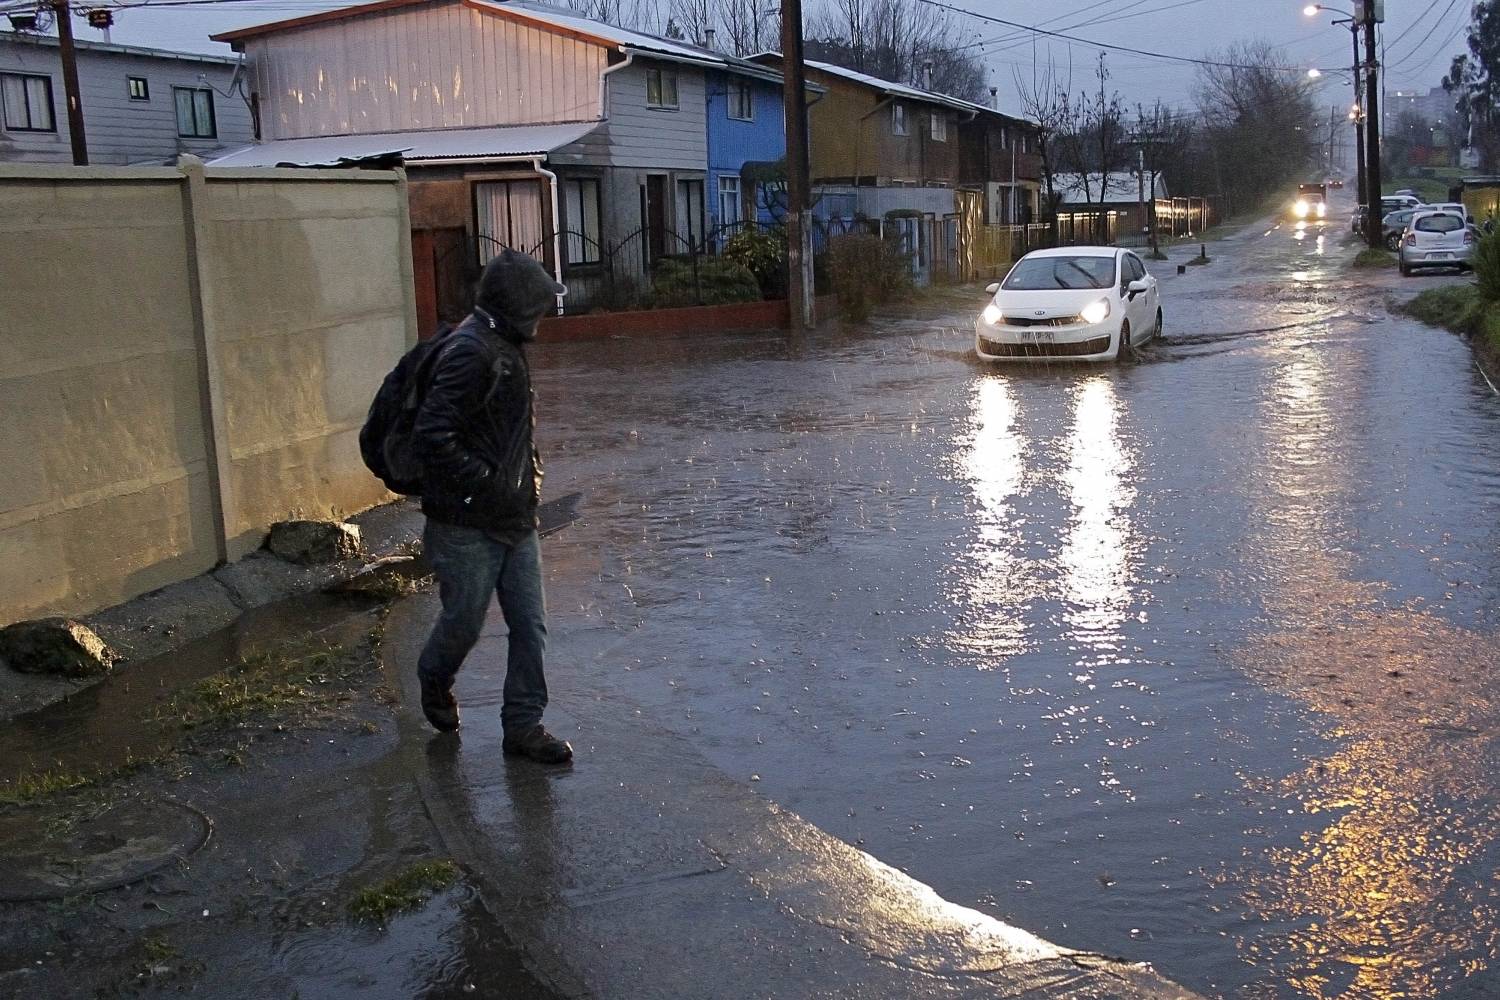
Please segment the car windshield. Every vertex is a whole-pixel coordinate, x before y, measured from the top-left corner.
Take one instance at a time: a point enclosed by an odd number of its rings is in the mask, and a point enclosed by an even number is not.
[[[1466,227],[1464,222],[1459,216],[1448,214],[1442,214],[1423,217],[1417,221],[1415,227],[1418,231],[1436,233],[1444,233],[1453,232]]]
[[[1101,256],[1041,256],[1024,258],[1015,265],[1003,284],[1003,288],[1010,290],[1077,289],[1100,289],[1112,286],[1115,273],[1115,261],[1113,257]]]

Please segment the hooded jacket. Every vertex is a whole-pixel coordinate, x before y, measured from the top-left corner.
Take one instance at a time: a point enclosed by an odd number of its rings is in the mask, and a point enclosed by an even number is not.
[[[535,421],[530,374],[522,344],[534,336],[537,322],[562,290],[532,257],[506,251],[488,264],[481,278],[474,311],[442,343],[414,425],[414,437],[422,453],[424,469],[423,513],[436,521],[480,529],[502,538],[534,530],[543,471],[533,437]]]

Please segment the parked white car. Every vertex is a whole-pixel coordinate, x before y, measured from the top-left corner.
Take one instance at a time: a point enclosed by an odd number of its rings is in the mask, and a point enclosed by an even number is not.
[[[1465,216],[1457,212],[1434,210],[1422,210],[1413,215],[1402,238],[1398,256],[1401,275],[1409,276],[1415,271],[1422,268],[1445,267],[1467,268],[1477,240],[1473,229],[1467,225]]]
[[[1129,356],[1133,349],[1160,335],[1164,321],[1157,282],[1135,253],[1108,246],[1075,246],[1034,251],[1017,260],[1003,281],[987,286],[992,299],[976,321],[976,352],[982,360],[1115,360]]]

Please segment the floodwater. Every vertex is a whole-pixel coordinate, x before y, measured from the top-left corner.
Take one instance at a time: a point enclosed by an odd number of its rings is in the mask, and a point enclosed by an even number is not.
[[[581,522],[547,545],[554,676],[645,704],[734,777],[944,894],[1070,946],[1131,956],[1208,995],[1244,997],[1492,997],[1500,994],[1500,728],[1500,402],[1457,337],[1386,315],[1383,289],[1350,282],[1341,233],[1266,225],[1209,248],[1215,263],[1180,276],[1161,268],[1167,336],[1127,366],[983,367],[972,358],[972,302],[945,316],[816,335],[800,348],[731,335],[653,345],[624,341],[538,347],[535,366],[549,494],[584,489]],[[1407,290],[1448,278],[1391,278],[1383,286]]]

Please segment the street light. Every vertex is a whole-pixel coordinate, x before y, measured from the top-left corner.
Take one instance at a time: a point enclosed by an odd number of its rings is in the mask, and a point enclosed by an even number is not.
[[[1323,74],[1321,70],[1315,67],[1310,69],[1306,72],[1309,79],[1319,79]]]
[[[1339,15],[1340,19],[1332,21],[1332,25],[1346,25],[1350,28],[1353,48],[1352,84],[1355,94],[1355,111],[1350,114],[1356,130],[1357,184],[1359,199],[1366,206],[1367,228],[1378,229],[1378,216],[1376,208],[1380,193],[1378,157],[1378,122],[1370,122],[1370,149],[1366,149],[1365,134],[1366,115],[1359,102],[1361,82],[1361,65],[1359,40],[1361,17],[1350,11],[1329,5],[1313,3],[1303,7],[1304,16],[1313,17],[1323,12]],[[1371,62],[1365,82],[1371,92],[1366,99],[1374,107],[1374,60],[1372,40],[1370,57]],[[1309,79],[1317,79],[1323,75],[1323,71],[1315,68],[1308,72]],[[1362,11],[1373,5],[1367,1],[1358,5]],[[1371,246],[1375,245],[1376,234],[1370,236]],[[1370,160],[1368,170],[1366,160]]]

